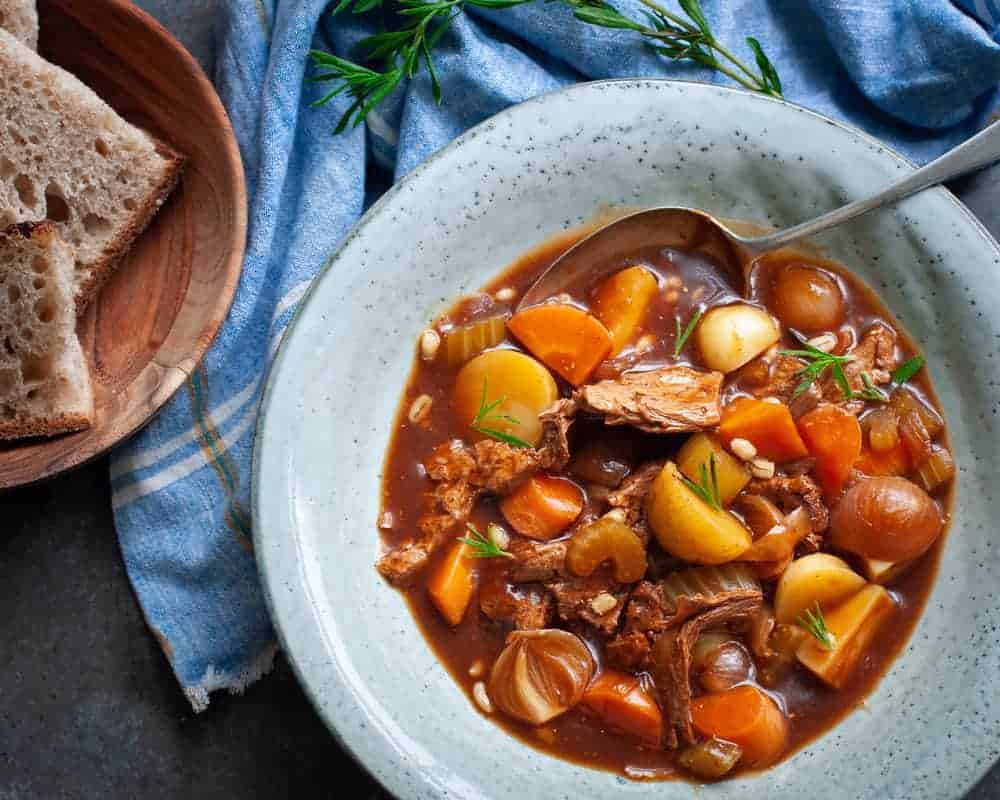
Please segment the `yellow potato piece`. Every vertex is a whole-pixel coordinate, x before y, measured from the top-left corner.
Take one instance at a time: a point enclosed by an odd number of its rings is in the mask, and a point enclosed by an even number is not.
[[[542,428],[537,415],[556,401],[558,394],[556,383],[548,369],[532,357],[515,350],[501,349],[484,352],[464,365],[456,377],[453,389],[453,408],[463,426],[468,428],[476,418],[483,404],[485,386],[485,404],[489,405],[503,398],[503,402],[489,413],[488,417],[480,421],[477,426],[517,437],[534,447],[541,440]],[[467,438],[472,441],[487,437],[469,428]]]
[[[883,585],[890,583],[905,572],[914,562],[914,560],[895,562],[863,558],[860,560],[863,571],[871,582]]]
[[[652,531],[663,548],[676,557],[689,562],[712,565],[724,563],[735,560],[750,547],[752,539],[749,531],[729,512],[716,510],[707,504],[684,483],[676,465],[669,461],[652,485],[647,501],[647,514]]]
[[[814,553],[795,560],[786,569],[778,583],[775,598],[775,615],[778,623],[793,624],[808,610],[813,610],[817,602],[824,611],[861,590],[866,582],[861,576],[854,572],[846,562],[835,556],[824,553]]]
[[[726,373],[734,371],[765,351],[780,339],[780,328],[772,316],[762,309],[743,303],[736,303],[731,305],[715,307],[705,314],[696,327],[694,334],[696,344],[706,366]]]
[[[840,688],[844,686],[854,668],[883,623],[891,616],[896,607],[889,593],[882,586],[871,584],[825,615],[826,625],[832,637],[834,646],[828,650],[812,636],[800,646],[796,654],[799,661],[822,680],[834,688]]]
[[[696,483],[700,481],[701,464],[705,465],[706,470],[710,470],[710,458],[714,453],[719,489],[723,506],[728,506],[740,493],[750,480],[750,473],[743,463],[726,451],[716,436],[704,433],[697,433],[688,438],[677,453],[676,462],[681,474]]]

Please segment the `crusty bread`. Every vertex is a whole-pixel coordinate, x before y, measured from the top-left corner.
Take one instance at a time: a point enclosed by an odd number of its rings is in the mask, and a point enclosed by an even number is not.
[[[38,21],[36,0],[0,0],[0,27],[6,30],[33,50],[37,49],[38,33]]]
[[[89,427],[93,419],[94,403],[88,365],[75,331],[76,316],[73,298],[74,252],[62,240],[54,224],[47,222],[12,226],[0,232],[0,439],[53,435]]]
[[[0,228],[16,223],[49,219],[57,223],[63,239],[76,249],[75,293],[78,312],[83,310],[175,187],[183,165],[183,157],[122,119],[93,92],[73,76],[43,59],[0,29],[0,112],[5,124],[0,126]]]

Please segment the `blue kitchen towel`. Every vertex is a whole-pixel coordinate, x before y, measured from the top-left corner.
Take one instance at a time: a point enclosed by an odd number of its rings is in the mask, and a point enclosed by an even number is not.
[[[307,84],[307,51],[316,47],[358,60],[360,38],[394,22],[391,8],[331,17],[325,0],[229,0],[219,12],[216,81],[241,146],[249,192],[249,236],[245,262],[232,311],[206,359],[152,424],[115,453],[111,465],[114,513],[126,566],[147,619],[195,710],[206,708],[213,689],[239,691],[270,668],[276,648],[253,560],[249,490],[252,442],[264,375],[284,329],[316,273],[374,196],[461,132],[511,104],[579,80],[628,76],[667,76],[727,83],[725,78],[697,66],[664,60],[631,33],[591,27],[575,21],[568,7],[550,1],[459,17],[440,43],[436,62],[445,101],[440,107],[433,100],[427,74],[421,73],[369,116],[367,125],[335,137],[333,129],[349,101],[342,97],[319,110],[308,107],[327,87]],[[780,73],[787,98],[862,127],[920,162],[931,158],[977,131],[997,108],[1000,59],[997,0],[702,0],[717,37],[749,58],[742,43],[745,35],[757,36]],[[638,0],[613,0],[626,14],[640,15]]]

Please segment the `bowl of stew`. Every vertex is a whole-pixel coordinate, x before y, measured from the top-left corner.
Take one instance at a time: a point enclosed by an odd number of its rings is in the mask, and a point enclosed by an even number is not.
[[[522,307],[519,299],[554,260],[603,221],[652,205],[690,205],[755,229],[791,223],[885,184],[911,166],[872,138],[790,104],[713,86],[665,81],[617,81],[579,86],[525,103],[477,127],[416,170],[367,214],[314,285],[276,358],[262,408],[254,475],[257,559],[279,635],[305,688],[334,733],[385,786],[400,797],[598,796],[614,792],[684,797],[695,782],[726,798],[754,789],[793,798],[836,780],[838,796],[959,797],[995,758],[1000,717],[993,688],[1000,648],[990,630],[998,563],[991,542],[991,476],[995,455],[996,291],[981,275],[1000,260],[995,242],[947,190],[934,190],[750,265],[745,279],[724,269],[697,230],[667,231],[655,246],[615,252],[556,296]]]

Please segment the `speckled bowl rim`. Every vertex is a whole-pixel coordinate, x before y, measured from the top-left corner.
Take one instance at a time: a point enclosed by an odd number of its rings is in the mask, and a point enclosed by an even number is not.
[[[445,158],[497,122],[520,112],[523,107],[543,104],[549,97],[583,91],[599,86],[642,87],[651,84],[679,85],[710,89],[751,98],[751,102],[771,103],[789,108],[837,128],[884,151],[886,156],[912,170],[918,168],[915,163],[878,138],[851,124],[834,119],[814,110],[781,98],[763,95],[746,89],[693,80],[654,78],[623,78],[583,82],[543,93],[507,108],[472,127],[433,154],[385,192],[360,218],[325,262],[310,285],[287,327],[275,356],[268,367],[255,430],[252,462],[251,489],[252,513],[255,520],[259,519],[263,493],[260,478],[262,444],[275,385],[289,342],[294,338],[297,325],[304,316],[310,313],[317,288],[329,275],[332,267],[348,247],[398,194],[403,191],[434,163]],[[260,526],[253,525],[253,538],[255,556],[266,605],[275,628],[279,643],[301,687],[335,739],[370,776],[376,777],[372,767],[338,728],[336,718],[327,711],[298,658],[286,630],[281,608],[270,580]],[[926,190],[948,198],[982,238],[985,246],[1000,257],[1000,244],[966,205],[944,185]],[[979,769],[970,770],[965,785],[956,786],[955,797],[965,796],[1000,760],[983,762]],[[393,790],[382,782],[387,792]]]

